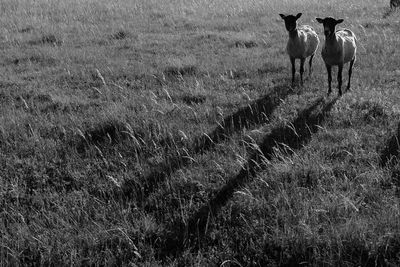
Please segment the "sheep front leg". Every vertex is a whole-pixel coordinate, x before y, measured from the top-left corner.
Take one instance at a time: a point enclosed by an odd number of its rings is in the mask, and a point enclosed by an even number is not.
[[[292,87],[294,87],[295,79],[295,58],[291,57],[290,58],[292,70]]]
[[[303,78],[304,68],[305,58],[301,58],[300,61],[300,76],[301,86],[303,86]]]
[[[343,95],[342,94],[342,89],[341,91],[342,83],[342,78],[343,64],[339,64],[338,67],[338,74],[337,78],[338,84],[338,88],[339,96]]]
[[[326,63],[326,67],[328,75],[328,96],[330,95],[331,91],[332,74],[332,66],[331,66],[327,64]]]
[[[315,54],[313,54],[310,56],[309,63],[309,76],[311,76],[312,72],[312,61]]]
[[[351,78],[353,65],[356,59],[354,56],[354,59],[350,61],[349,69],[348,74],[348,78],[347,91],[349,91],[350,90]]]

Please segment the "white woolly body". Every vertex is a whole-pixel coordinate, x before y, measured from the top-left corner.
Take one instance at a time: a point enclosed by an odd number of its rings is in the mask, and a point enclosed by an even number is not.
[[[291,58],[305,58],[310,56],[315,53],[318,47],[319,43],[319,39],[317,34],[311,26],[303,25],[298,27],[295,33],[289,33],[289,39],[287,45],[287,52]]]
[[[337,31],[331,38],[325,40],[325,43],[322,49],[321,55],[323,59],[326,64],[331,66],[344,64],[351,61],[355,58],[357,46],[356,45],[356,38],[353,32],[347,29],[342,29]]]

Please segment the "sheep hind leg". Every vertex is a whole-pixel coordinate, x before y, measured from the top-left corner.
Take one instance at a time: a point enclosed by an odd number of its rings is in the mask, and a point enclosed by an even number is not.
[[[332,66],[326,64],[326,67],[328,75],[328,96],[330,95],[331,91],[332,74]]]
[[[290,58],[291,63],[292,73],[292,87],[294,87],[295,79],[295,58],[290,57],[292,58]]]
[[[338,84],[338,91],[340,97],[342,94],[342,89],[341,91],[342,83],[342,78],[343,64],[339,64],[341,65],[338,65],[338,74],[337,78]]]
[[[304,68],[305,58],[301,58],[300,61],[300,78],[301,84],[303,87],[303,78]]]
[[[346,90],[349,91],[350,91],[351,79],[353,65],[356,59],[354,56],[354,59],[350,61],[349,69],[348,74],[348,82]]]

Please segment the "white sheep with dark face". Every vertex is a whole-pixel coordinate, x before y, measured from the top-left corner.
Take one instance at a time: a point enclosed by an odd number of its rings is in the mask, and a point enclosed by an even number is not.
[[[356,52],[357,48],[356,43],[356,37],[354,33],[350,30],[346,29],[335,30],[337,24],[342,23],[344,19],[339,19],[337,20],[331,17],[327,17],[323,19],[321,18],[315,18],[319,23],[323,24],[325,37],[325,43],[322,49],[321,55],[325,63],[328,74],[328,96],[331,92],[332,70],[332,66],[338,66],[338,87],[339,95],[342,95],[342,89],[341,91],[342,81],[342,72],[344,64],[350,62],[349,68],[347,90],[350,90],[350,84],[352,72],[353,65],[356,59]]]
[[[295,76],[295,59],[300,59],[300,74],[301,84],[303,84],[304,63],[307,57],[310,57],[309,64],[310,69],[309,71],[311,76],[312,68],[312,61],[319,44],[319,39],[317,34],[312,27],[307,25],[297,26],[297,20],[301,17],[302,13],[298,13],[296,16],[292,15],[287,15],[279,14],[284,21],[287,30],[289,34],[289,38],[288,40],[286,49],[290,59],[292,67],[292,86],[294,86]]]

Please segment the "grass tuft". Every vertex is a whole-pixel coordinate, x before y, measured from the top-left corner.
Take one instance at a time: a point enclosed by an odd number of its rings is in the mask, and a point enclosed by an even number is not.
[[[175,77],[184,76],[190,76],[195,75],[198,71],[195,58],[191,56],[186,56],[188,57],[178,58],[172,58],[168,59],[167,64],[163,71],[164,75],[169,76]]]
[[[52,34],[45,34],[39,38],[35,40],[30,40],[28,43],[28,44],[33,45],[48,45],[57,46],[61,46],[63,42],[61,39],[56,37],[56,35]]]

